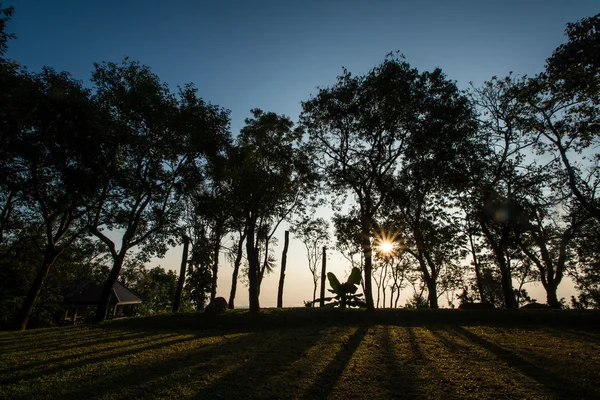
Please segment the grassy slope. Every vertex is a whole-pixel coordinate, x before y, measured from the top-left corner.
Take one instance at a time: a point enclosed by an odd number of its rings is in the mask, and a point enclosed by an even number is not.
[[[0,333],[0,398],[11,399],[59,398],[63,399],[184,398],[346,398],[476,399],[489,398],[600,398],[598,383],[600,364],[600,312],[530,311],[391,310],[379,311],[373,315],[359,310],[305,309],[268,310],[255,317],[242,312],[230,312],[220,316],[185,314],[109,322],[99,325]]]

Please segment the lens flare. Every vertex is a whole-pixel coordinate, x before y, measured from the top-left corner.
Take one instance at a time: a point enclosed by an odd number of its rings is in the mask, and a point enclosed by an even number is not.
[[[382,252],[387,254],[393,251],[394,247],[393,243],[389,242],[382,242],[379,247]]]

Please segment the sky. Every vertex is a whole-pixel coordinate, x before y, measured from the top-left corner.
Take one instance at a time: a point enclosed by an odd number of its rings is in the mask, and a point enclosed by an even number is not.
[[[211,1],[66,1],[4,0],[3,6],[13,5],[16,13],[6,30],[19,38],[10,42],[7,56],[38,72],[44,65],[68,72],[88,85],[94,62],[112,61],[118,62],[127,57],[147,65],[174,90],[185,83],[194,82],[202,99],[231,110],[231,128],[234,135],[239,131],[252,108],[284,114],[296,121],[301,110],[301,103],[317,92],[317,88],[333,85],[343,66],[354,74],[364,73],[381,62],[388,52],[400,51],[411,65],[423,71],[438,67],[463,90],[472,82],[476,87],[493,76],[503,77],[512,71],[519,75],[534,75],[543,69],[545,61],[555,48],[566,41],[564,34],[566,24],[600,12],[600,2],[588,0],[554,1],[527,0],[381,1],[305,0],[253,1],[233,0]],[[301,243],[291,238],[284,306],[300,306],[312,296],[312,282]],[[269,307],[276,304],[278,270],[263,282],[260,305]],[[231,267],[222,265],[217,294],[227,298],[229,294]],[[170,269],[178,269],[180,251],[176,247],[165,259],[154,262]],[[350,268],[335,254],[331,254],[328,262],[331,270],[343,276]],[[248,298],[245,286],[238,286],[238,305],[247,305]],[[540,285],[529,290],[540,302],[545,301]],[[570,295],[571,286],[567,283],[559,291],[559,296]]]

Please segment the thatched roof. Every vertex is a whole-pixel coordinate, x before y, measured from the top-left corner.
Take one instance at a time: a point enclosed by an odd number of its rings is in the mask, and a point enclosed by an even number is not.
[[[104,284],[99,284],[89,281],[82,284],[76,289],[70,293],[65,297],[65,301],[77,304],[95,304],[99,303]],[[115,282],[113,286],[109,302],[111,304],[117,304],[121,305],[128,304],[138,304],[142,302],[141,298],[119,282]]]

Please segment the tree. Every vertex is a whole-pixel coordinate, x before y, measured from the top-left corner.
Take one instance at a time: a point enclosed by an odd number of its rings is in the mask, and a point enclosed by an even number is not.
[[[575,283],[579,293],[578,298],[575,302],[579,308],[592,308],[596,309],[600,308],[600,225],[596,219],[591,218],[586,220],[579,233],[575,238],[574,243],[574,254],[568,262],[568,273]]]
[[[173,307],[172,311],[175,313],[179,311],[180,302],[186,277],[187,265],[189,261],[188,257],[189,251],[189,237],[185,236],[183,238],[183,245],[182,258],[179,277],[174,301],[173,302]]]
[[[246,125],[240,132],[232,158],[232,193],[243,213],[246,236],[246,250],[248,265],[250,312],[258,312],[260,308],[259,301],[260,281],[269,264],[269,241],[280,223],[294,211],[303,205],[302,199],[308,194],[312,179],[305,155],[300,146],[301,132],[292,129],[293,124],[287,117],[252,109],[253,118],[246,119]],[[261,265],[259,250],[259,242],[262,238],[264,246],[264,259]]]
[[[134,262],[126,263],[123,271],[123,275],[120,280],[139,295],[144,300],[140,306],[140,312],[144,315],[153,315],[171,312],[173,308],[173,303],[177,289],[177,274],[172,270],[167,271],[163,268],[159,266],[149,269],[145,268],[143,264]]]
[[[6,25],[11,19],[14,12],[14,7],[11,6],[6,8],[2,8],[2,4],[0,2],[0,63],[3,62],[3,57],[6,52],[8,48],[7,42],[11,39],[15,39],[16,37],[14,34],[6,33]]]
[[[247,234],[247,227],[238,223],[237,234],[237,240],[232,248],[229,253],[229,257],[232,262],[233,260],[233,266],[232,281],[228,305],[229,309],[234,309],[235,305],[235,298],[240,267],[242,262],[243,256],[243,247]]]
[[[320,218],[312,219],[306,218],[299,221],[292,229],[292,233],[304,244],[308,262],[308,268],[312,275],[313,285],[313,304],[316,298],[316,295],[320,273],[320,269],[321,251],[322,247],[327,245],[329,237],[328,229],[329,225],[324,219]]]
[[[89,211],[97,188],[96,177],[101,170],[104,161],[101,150],[102,144],[102,113],[90,97],[90,91],[84,88],[67,73],[58,73],[49,68],[44,68],[40,74],[31,74],[23,70],[11,70],[15,75],[13,81],[18,84],[7,87],[8,97],[22,96],[6,109],[5,128],[0,135],[4,145],[2,153],[2,169],[5,174],[1,179],[0,189],[3,202],[2,219],[2,230],[10,229],[13,239],[20,238],[27,232],[34,233],[33,239],[37,249],[43,256],[38,272],[23,303],[16,322],[17,328],[24,329],[50,269],[60,254],[85,232],[84,218]],[[14,218],[17,214],[19,221],[15,223]]]
[[[97,64],[92,80],[96,86],[96,99],[110,114],[110,131],[106,146],[111,158],[107,168],[99,201],[89,225],[90,232],[103,242],[113,258],[112,268],[103,290],[96,320],[101,321],[105,318],[111,289],[118,277],[126,254],[132,249],[137,248],[146,256],[165,254],[171,233],[168,228],[175,227],[181,211],[183,181],[187,174],[196,170],[204,155],[216,152],[227,137],[224,133],[228,125],[228,112],[199,99],[193,86],[187,85],[179,90],[177,97],[146,67],[126,59],[122,64],[109,63]],[[109,236],[106,230],[113,232]],[[117,230],[123,234],[116,235]]]
[[[398,175],[383,212],[394,222],[387,224],[395,236],[400,236],[403,240],[403,250],[415,259],[418,264],[428,291],[428,303],[431,308],[438,308],[438,299],[443,292],[453,290],[452,285],[456,280],[460,262],[464,257],[464,242],[463,227],[456,211],[458,193],[463,190],[463,185],[468,179],[464,174],[464,161],[468,158],[471,147],[469,143],[470,137],[465,136],[462,141],[462,145],[455,150],[450,146],[441,145],[438,151],[429,153],[422,151],[415,155]]]
[[[567,185],[579,203],[595,218],[600,221],[600,206],[597,193],[600,173],[598,166],[598,155],[593,152],[600,138],[598,129],[600,112],[600,37],[600,14],[567,25],[566,33],[569,39],[567,43],[558,47],[547,61],[546,71],[522,83],[519,89],[519,99],[523,106],[522,127],[535,142],[540,153],[551,155],[561,165],[567,177]]]
[[[362,250],[364,255],[364,273],[365,295],[368,309],[374,310],[372,288],[372,230],[377,212],[386,199],[391,178],[396,172],[403,169],[406,159],[422,151],[426,152],[439,140],[446,145],[456,146],[467,132],[472,132],[473,127],[470,108],[467,99],[461,95],[453,82],[448,81],[439,68],[431,72],[420,73],[409,65],[401,56],[389,55],[382,64],[374,68],[364,75],[353,76],[345,69],[334,86],[320,89],[318,95],[303,103],[302,123],[306,128],[319,157],[318,161],[330,189],[338,195],[352,193],[357,201],[360,222]]]
[[[284,234],[284,247],[282,253],[281,264],[280,277],[278,286],[277,303],[277,308],[283,308],[283,294],[285,278],[285,274],[287,262],[287,254],[289,246],[289,232],[287,229]]]
[[[518,216],[515,212],[517,205],[515,198],[521,195],[522,191],[528,189],[527,178],[530,171],[535,175],[541,168],[534,163],[527,163],[525,152],[532,148],[534,142],[523,134],[519,123],[523,108],[516,89],[519,82],[510,76],[502,80],[493,77],[491,81],[485,82],[482,88],[472,90],[471,97],[479,112],[479,146],[476,151],[477,157],[468,169],[470,176],[470,189],[460,201],[468,221],[476,221],[487,245],[491,250],[500,273],[504,303],[507,308],[513,308],[517,306],[514,296],[510,261],[518,247],[514,239],[513,227]]]

